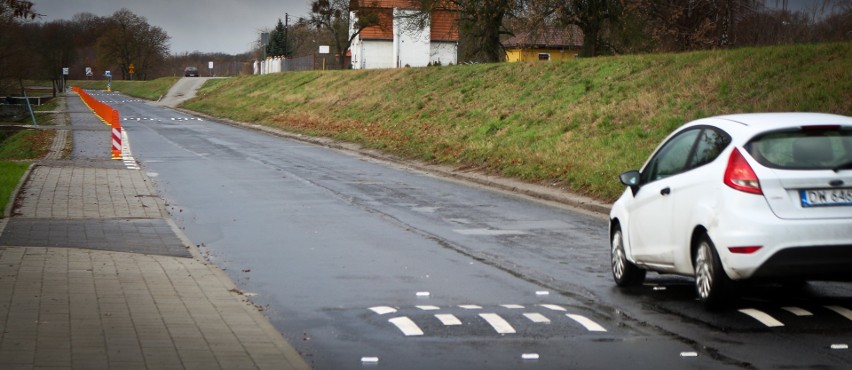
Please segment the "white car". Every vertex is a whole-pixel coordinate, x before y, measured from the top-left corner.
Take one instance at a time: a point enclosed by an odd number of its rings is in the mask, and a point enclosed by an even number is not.
[[[677,129],[663,141],[640,171],[627,171],[619,177],[627,187],[610,212],[611,262],[613,277],[618,287],[643,283],[647,271],[694,276],[698,299],[712,310],[723,303],[733,281],[752,280],[790,281],[825,280],[852,281],[852,117],[814,113],[757,113],[721,116],[696,120]]]

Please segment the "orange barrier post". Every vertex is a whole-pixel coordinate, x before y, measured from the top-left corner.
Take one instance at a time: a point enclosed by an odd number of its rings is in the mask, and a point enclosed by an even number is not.
[[[112,127],[112,159],[122,159],[121,150],[122,145],[121,144],[121,128],[119,111],[104,103],[95,99],[83,90],[75,86],[71,89],[78,94],[86,105],[104,122]]]
[[[119,111],[113,109],[112,116],[112,159],[117,160],[122,160],[122,128],[121,128]]]

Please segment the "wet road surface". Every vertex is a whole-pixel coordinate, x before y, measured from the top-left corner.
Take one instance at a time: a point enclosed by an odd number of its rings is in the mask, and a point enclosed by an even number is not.
[[[605,217],[460,183],[365,157],[225,125],[113,94],[98,96],[120,110],[135,158],[155,180],[174,220],[212,262],[223,268],[314,367],[321,369],[363,368],[609,368],[628,367],[703,368],[852,367],[852,356],[843,346],[852,340],[852,289],[846,284],[813,283],[795,290],[771,286],[752,288],[722,313],[706,313],[695,300],[689,279],[650,275],[647,285],[622,292],[612,287]]]

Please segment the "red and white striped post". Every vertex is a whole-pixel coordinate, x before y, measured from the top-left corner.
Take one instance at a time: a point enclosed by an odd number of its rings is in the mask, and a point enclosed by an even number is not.
[[[112,128],[112,159],[117,160],[122,160],[122,137],[120,120],[119,111],[113,109],[111,126]]]

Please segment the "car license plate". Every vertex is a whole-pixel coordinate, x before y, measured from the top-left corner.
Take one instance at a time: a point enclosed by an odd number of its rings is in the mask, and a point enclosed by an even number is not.
[[[836,206],[852,206],[852,188],[840,188],[836,189],[822,189],[800,190],[801,202],[803,207]]]

